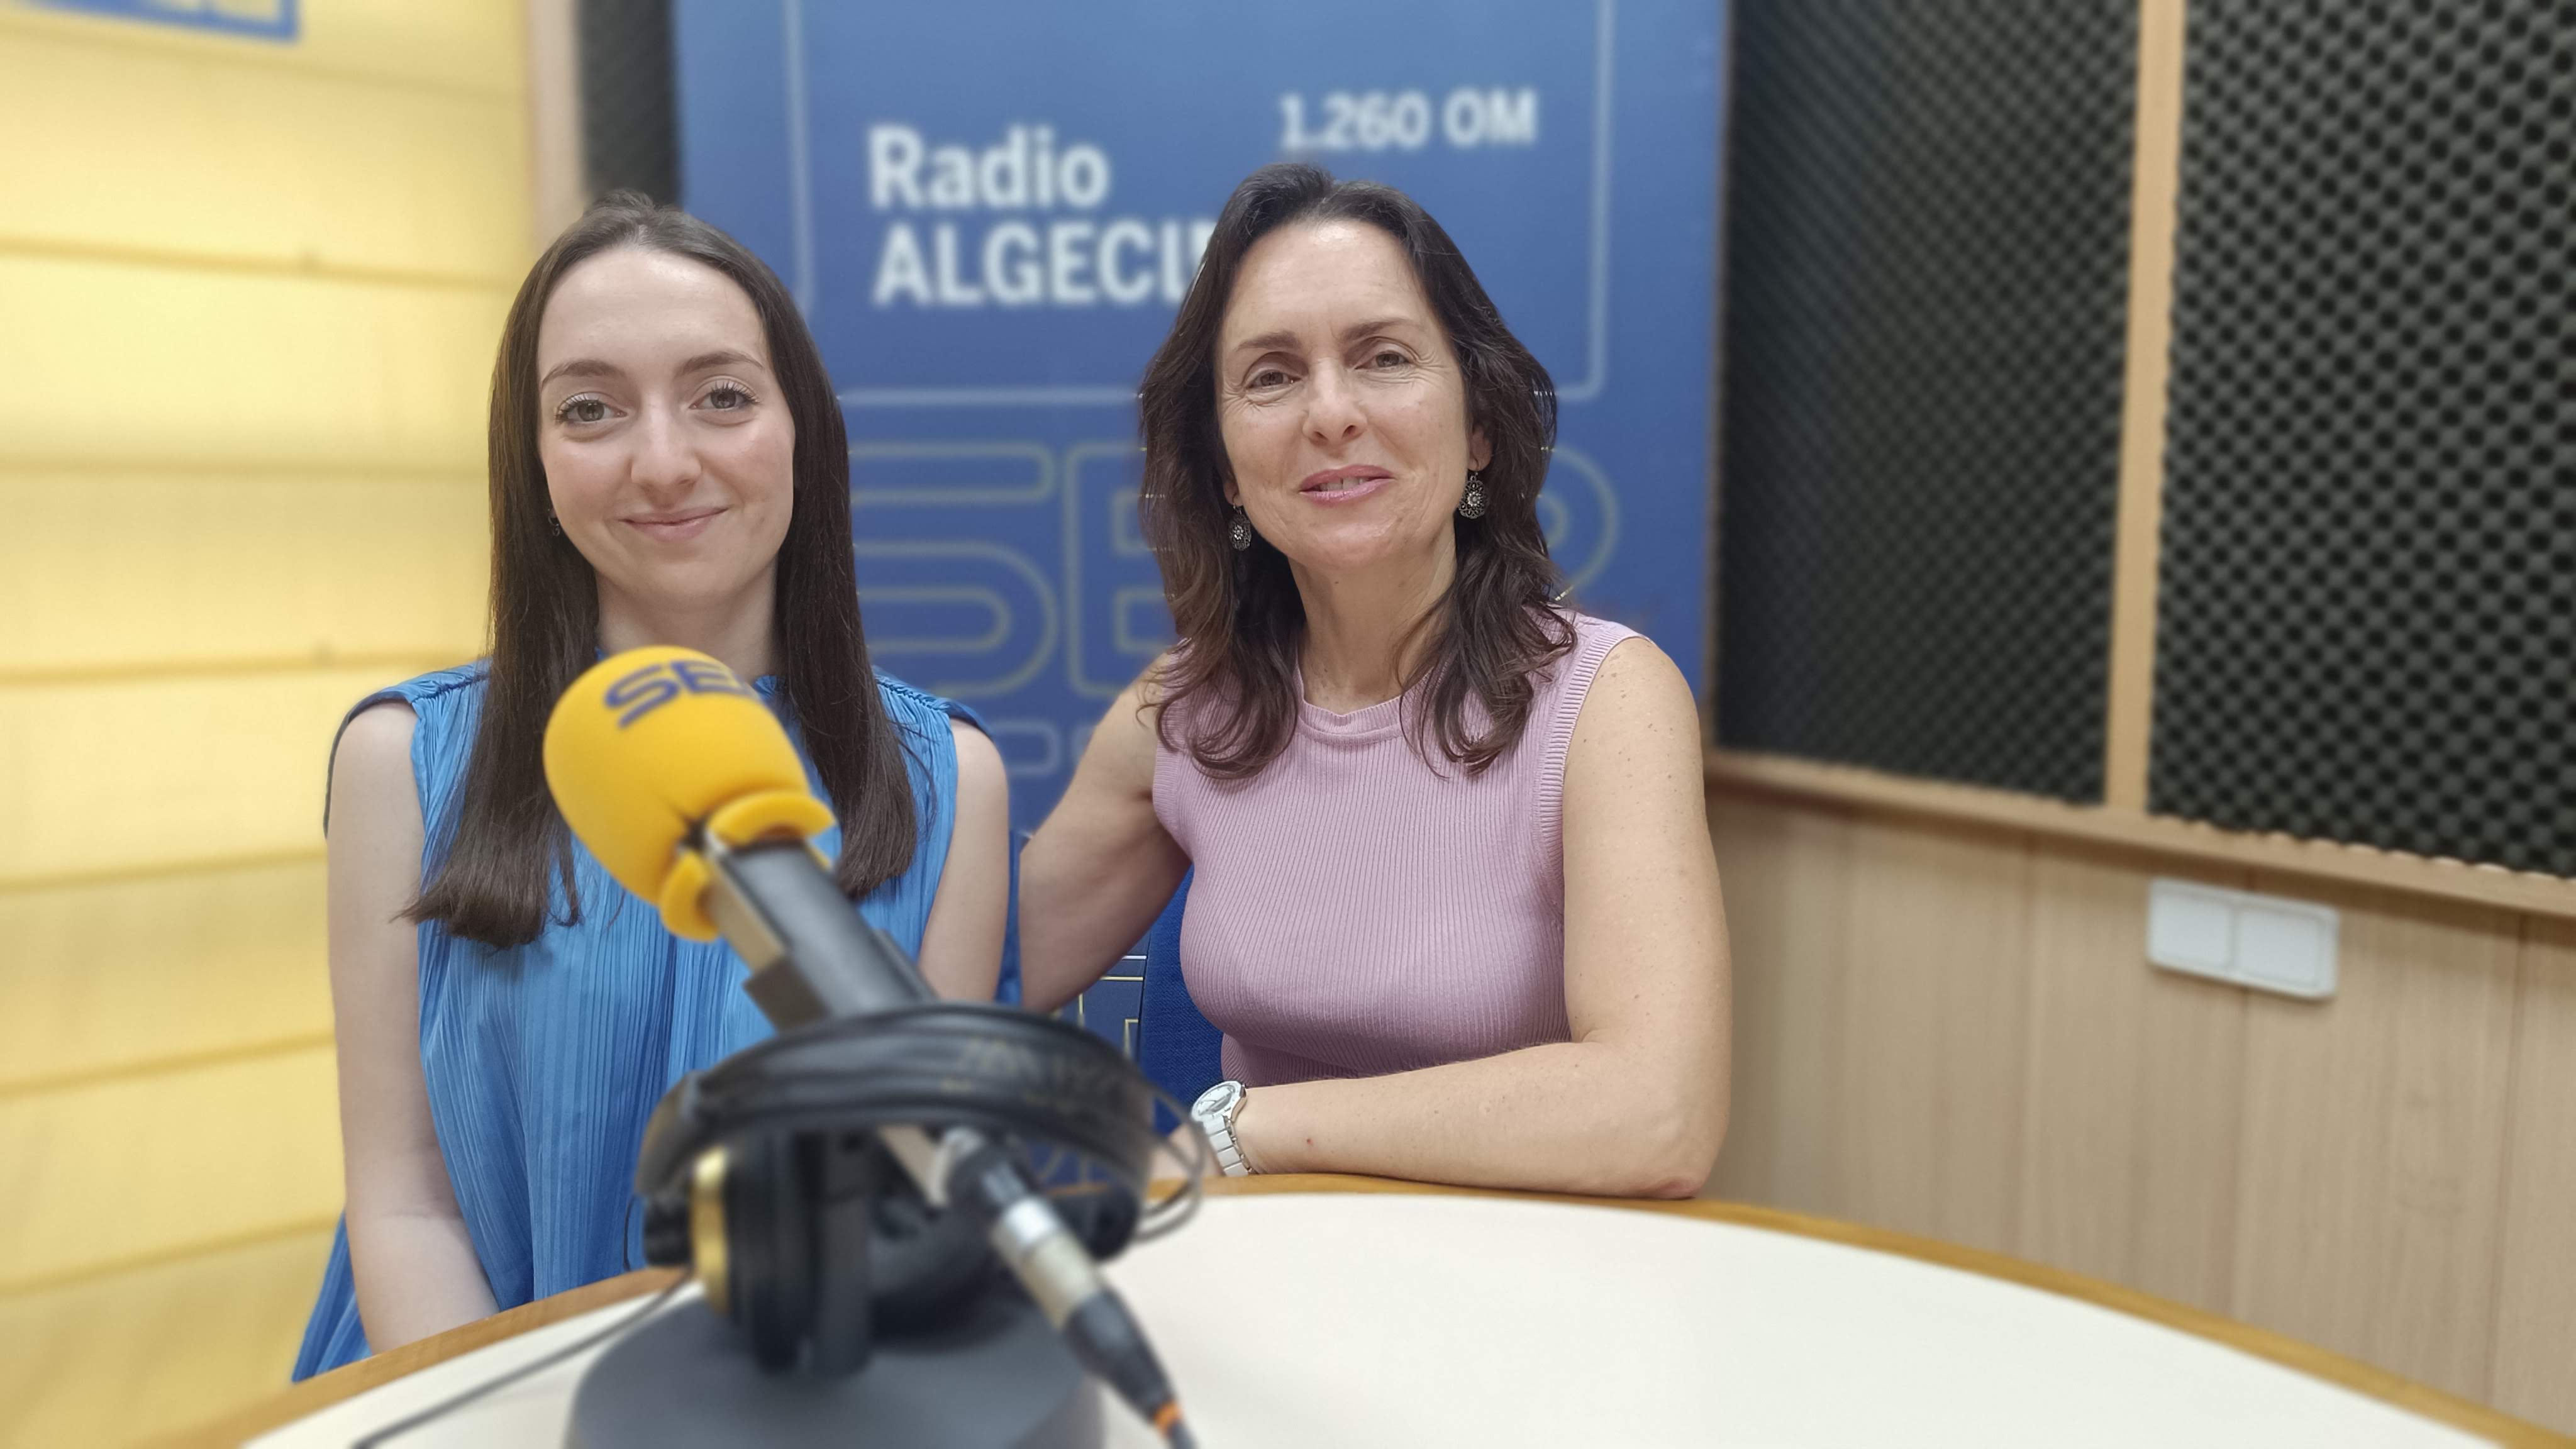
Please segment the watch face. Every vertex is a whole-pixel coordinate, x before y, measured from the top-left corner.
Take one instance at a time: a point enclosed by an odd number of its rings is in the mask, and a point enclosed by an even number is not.
[[[1226,1080],[1211,1087],[1198,1098],[1192,1110],[1192,1117],[1200,1119],[1223,1119],[1243,1089],[1240,1083]]]

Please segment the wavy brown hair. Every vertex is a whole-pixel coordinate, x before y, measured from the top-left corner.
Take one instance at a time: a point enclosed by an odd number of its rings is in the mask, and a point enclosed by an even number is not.
[[[876,688],[861,625],[852,546],[846,427],[818,349],[782,284],[755,255],[709,224],[631,191],[599,200],[537,259],[508,312],[494,372],[489,422],[489,503],[492,544],[489,679],[457,809],[446,821],[429,823],[443,856],[408,917],[499,948],[531,942],[549,922],[550,880],[562,884],[566,925],[580,918],[570,834],[548,791],[542,764],[542,736],[556,699],[598,658],[598,583],[590,561],[553,528],[539,449],[538,332],[547,301],[566,272],[604,250],[630,246],[687,258],[722,273],[746,293],[760,317],[781,396],[795,425],[790,522],[777,559],[773,621],[784,703],[842,826],[836,882],[853,899],[901,871],[912,859],[917,827],[902,745]]]
[[[1510,330],[1447,232],[1409,195],[1379,183],[1337,180],[1317,165],[1283,162],[1256,170],[1239,185],[1222,211],[1171,332],[1147,367],[1139,398],[1145,461],[1139,514],[1183,645],[1166,656],[1155,679],[1165,705],[1157,729],[1166,748],[1187,749],[1202,770],[1219,779],[1250,778],[1279,756],[1292,738],[1298,709],[1296,664],[1305,629],[1303,605],[1284,555],[1258,536],[1244,552],[1231,548],[1225,484],[1231,474],[1217,419],[1216,348],[1245,255],[1260,239],[1283,226],[1349,220],[1382,229],[1402,248],[1458,361],[1470,430],[1482,429],[1492,456],[1481,474],[1488,512],[1478,521],[1452,516],[1457,570],[1445,594],[1413,629],[1430,631],[1426,649],[1404,685],[1406,734],[1427,763],[1433,738],[1446,759],[1478,775],[1518,742],[1528,722],[1538,672],[1572,647],[1575,636],[1536,510],[1556,431],[1556,395],[1547,371]],[[1175,703],[1204,701],[1188,711],[1190,739],[1175,739]]]

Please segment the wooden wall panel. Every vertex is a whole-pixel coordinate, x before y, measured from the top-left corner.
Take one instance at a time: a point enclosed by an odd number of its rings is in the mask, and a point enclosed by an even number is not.
[[[536,241],[531,232],[527,10],[516,0],[338,0],[302,5],[293,39],[253,39],[0,1],[0,328],[0,395],[10,399],[0,481],[0,684],[0,1053],[0,1443],[103,1444],[200,1420],[274,1389],[287,1371],[341,1192],[323,935],[320,805],[330,732],[346,707],[374,686],[476,652],[482,635],[484,418],[499,324]]]
[[[2254,994],[2247,1003],[2243,1169],[2239,1183],[2235,1307],[2247,1318],[2466,1396],[2487,1393],[2504,1145],[2504,1117],[2519,944],[2517,918],[2484,909],[2316,892],[2258,878],[2254,888],[2316,899],[2341,911],[2339,994],[2322,1004]]]
[[[1733,1123],[1710,1192],[1971,1242],[2125,1283],[2335,1350],[2576,1434],[2576,924],[2357,888],[2343,889],[2002,832],[1908,827],[1892,816],[1717,788],[1709,796],[1712,833],[1728,893],[1738,996]],[[2155,876],[2176,874],[2328,904],[2342,912],[2341,991],[2326,1003],[2297,1002],[2160,971],[2144,961],[2146,887]]]
[[[2143,1288],[2215,1312],[2229,1309],[2246,993],[2235,987],[2152,969],[2145,958],[2146,908],[2153,863],[2109,852],[2038,852],[2031,882],[2033,976],[2019,1252],[2032,1259]],[[2241,885],[2242,877],[2230,872],[2211,884]]]
[[[390,86],[380,78],[243,69],[172,54],[137,54],[56,37],[26,36],[0,48],[0,135],[49,138],[49,144],[0,147],[0,191],[10,194],[0,248],[94,248],[164,255],[171,249],[171,217],[187,216],[186,255],[287,268],[377,270],[512,286],[526,259],[528,238],[509,209],[480,204],[491,189],[491,169],[524,145],[524,124],[481,94]],[[84,185],[89,172],[111,160],[121,185]]]
[[[2514,1050],[2503,1233],[2497,1261],[2498,1305],[2491,1401],[2500,1409],[2576,1432],[2576,922],[2534,921],[2524,941]]]
[[[256,42],[177,27],[103,17],[21,3],[0,6],[0,43],[20,44],[39,39],[99,46],[119,55],[180,57],[253,72],[363,77],[393,88],[434,88],[476,95],[504,105],[514,103],[525,90],[520,7],[483,0],[430,4],[412,0],[306,0],[299,6],[300,32],[292,43]],[[479,207],[505,209],[520,198],[494,187],[476,201]]]
[[[0,1297],[0,1444],[35,1446],[107,1446],[183,1429],[283,1387],[320,1281],[331,1233],[322,1227],[17,1297]]]
[[[13,521],[0,540],[0,615],[22,626],[0,633],[0,686],[22,671],[142,670],[218,663],[411,655],[443,663],[480,652],[488,571],[485,487],[481,474],[364,476],[249,472],[0,471],[0,515]]]
[[[490,368],[509,294],[498,288],[433,287],[156,267],[42,256],[0,254],[0,311],[15,338],[43,337],[44,346],[0,349],[0,395],[11,399],[11,428],[0,444],[0,462],[111,458],[126,463],[258,462],[480,473]]]
[[[1839,1215],[1983,1248],[2010,1252],[2017,1240],[2029,986],[2028,853],[2018,837],[1864,818],[1854,821],[1845,903],[1848,925],[1835,1088],[1841,1150],[1832,1170]]]
[[[2180,169],[2186,0],[2139,0],[2127,329],[2106,715],[2103,803],[2117,810],[2143,811],[2147,793],[2167,379],[2169,363],[2175,214]]]
[[[530,216],[532,251],[540,251],[577,218],[588,202],[582,139],[582,106],[579,81],[578,0],[526,0],[527,13],[532,211]]]
[[[144,867],[156,864],[320,849],[327,758],[338,723],[350,706],[401,671],[374,669],[102,683],[0,690],[0,818],[14,823],[0,838],[0,886],[72,873]]]
[[[1841,816],[1780,808],[1753,798],[1711,796],[1712,835],[1728,907],[1733,980],[1732,1096],[1729,1132],[1708,1193],[1823,1212],[1836,1195],[1831,1177],[1845,962],[1846,883],[1850,858],[1850,822]]]
[[[14,1190],[0,1196],[0,1296],[22,1294],[67,1277],[212,1244],[330,1222],[343,1203],[333,1053],[327,1044],[279,1055],[0,1099],[0,1161],[10,1164]]]
[[[324,869],[318,854],[312,859],[244,869],[187,873],[50,890],[0,893],[0,1002],[0,1102],[42,1083],[291,1041],[326,1039],[331,1029],[324,928]]]

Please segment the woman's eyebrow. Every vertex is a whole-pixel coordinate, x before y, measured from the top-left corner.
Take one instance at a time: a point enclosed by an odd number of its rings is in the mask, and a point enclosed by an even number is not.
[[[611,363],[600,359],[583,358],[566,361],[549,370],[540,380],[540,390],[558,377],[618,377],[623,375],[621,370]]]
[[[1294,348],[1298,341],[1297,335],[1290,329],[1277,329],[1240,341],[1229,351],[1233,354]]]
[[[1230,350],[1231,354],[1294,348],[1299,340],[1297,333],[1287,329],[1279,329],[1240,341]],[[1410,325],[1410,319],[1398,316],[1387,316],[1350,325],[1341,330],[1340,339],[1345,346],[1370,335],[1391,331]]]
[[[729,365],[763,366],[759,358],[738,349],[722,348],[692,356],[675,369],[675,376],[682,376]],[[560,377],[623,377],[623,370],[612,363],[596,358],[580,358],[566,361],[549,370],[540,380],[540,389]]]
[[[1341,339],[1345,345],[1373,335],[1393,331],[1408,326],[1411,319],[1395,316],[1389,316],[1352,325],[1343,329]]]
[[[680,365],[674,375],[685,375],[729,365],[748,364],[755,367],[763,366],[758,358],[738,349],[723,348],[693,356]]]

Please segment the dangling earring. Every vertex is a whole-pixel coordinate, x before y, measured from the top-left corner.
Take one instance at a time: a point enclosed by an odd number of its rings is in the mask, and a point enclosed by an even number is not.
[[[1471,521],[1479,519],[1487,512],[1487,504],[1480,472],[1472,470],[1467,476],[1465,492],[1457,511],[1461,517]]]
[[[552,535],[559,538],[563,536],[563,531],[558,517],[550,506],[547,511],[548,524]]]
[[[1233,551],[1240,552],[1248,550],[1254,536],[1244,509],[1238,505],[1234,510],[1234,515],[1228,529],[1228,539]]]

